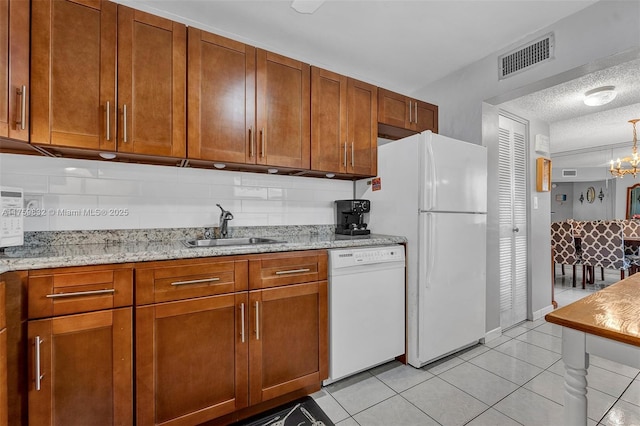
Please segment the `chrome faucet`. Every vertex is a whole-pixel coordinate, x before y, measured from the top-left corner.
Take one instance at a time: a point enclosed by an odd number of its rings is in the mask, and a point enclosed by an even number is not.
[[[216,204],[221,210],[220,221],[219,219],[220,238],[226,238],[228,233],[227,229],[228,225],[228,221],[234,219],[233,214],[229,211],[225,210],[220,204]]]

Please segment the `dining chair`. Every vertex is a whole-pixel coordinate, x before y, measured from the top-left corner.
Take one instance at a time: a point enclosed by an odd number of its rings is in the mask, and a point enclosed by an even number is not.
[[[625,254],[623,224],[619,221],[584,221],[582,228],[581,246],[583,263],[594,271],[596,267],[620,270],[622,280],[625,276],[625,271],[629,270],[632,264],[630,260]],[[593,282],[593,274],[592,276],[590,282]]]
[[[631,273],[637,272],[640,266],[640,220],[634,219],[626,219],[619,221],[623,224],[623,228],[625,243],[625,254],[631,262]]]
[[[551,225],[551,239],[554,257],[553,274],[555,281],[555,264],[561,264],[563,269],[565,264],[573,267],[573,274],[572,281],[574,288],[576,285],[576,266],[582,263],[580,252],[577,250],[574,238],[574,232],[572,223],[566,222],[553,222]],[[584,265],[583,266],[583,289],[585,284],[585,280]],[[562,272],[564,276],[564,268]]]

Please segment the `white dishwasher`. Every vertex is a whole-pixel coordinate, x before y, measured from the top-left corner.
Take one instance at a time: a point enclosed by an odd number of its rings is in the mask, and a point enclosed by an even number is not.
[[[329,378],[322,383],[325,385],[393,359],[405,353],[405,254],[403,245],[391,245],[328,250],[329,300]]]

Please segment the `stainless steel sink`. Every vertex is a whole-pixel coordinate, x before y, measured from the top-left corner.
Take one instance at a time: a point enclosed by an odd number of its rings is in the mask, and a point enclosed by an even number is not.
[[[192,248],[199,247],[235,246],[246,245],[267,244],[280,243],[284,241],[257,237],[252,237],[250,238],[232,238],[210,239],[195,239],[182,241],[186,247]]]

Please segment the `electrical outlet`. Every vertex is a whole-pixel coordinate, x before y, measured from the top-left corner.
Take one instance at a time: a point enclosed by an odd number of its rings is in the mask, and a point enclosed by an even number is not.
[[[24,194],[23,199],[24,209],[35,210],[43,208],[43,195],[33,194]]]

